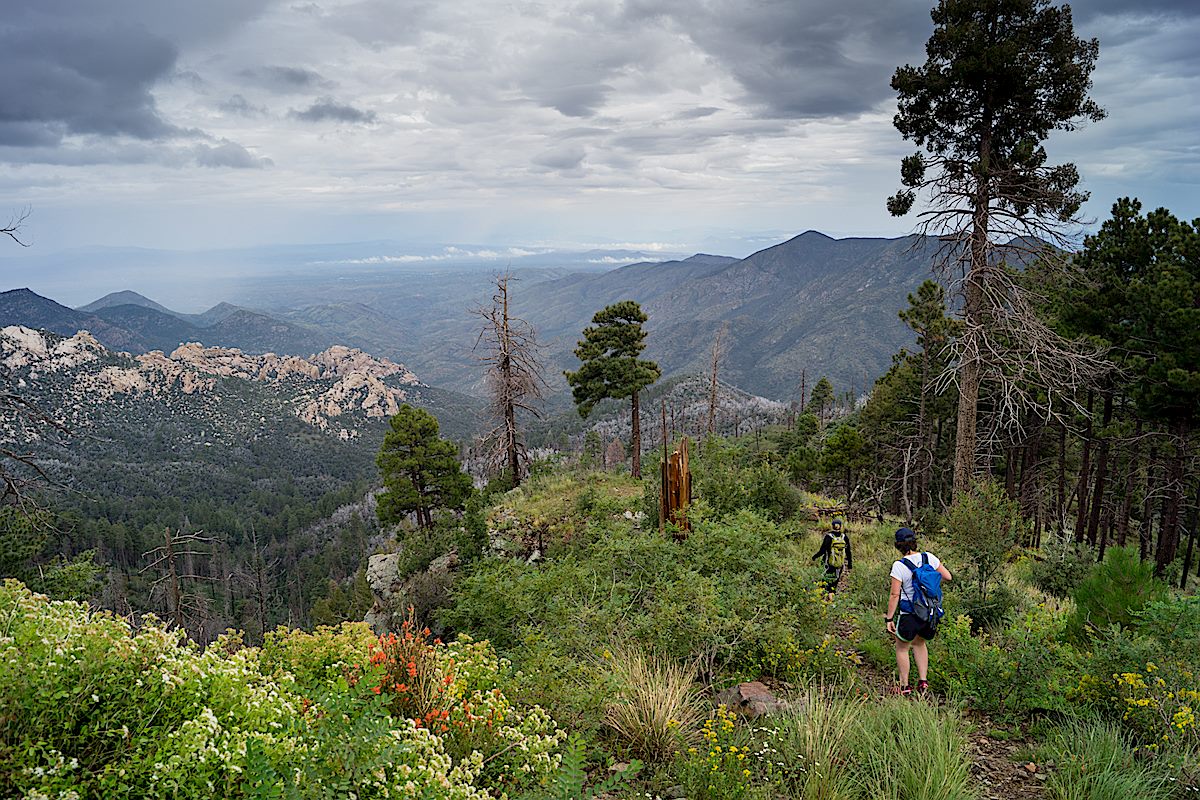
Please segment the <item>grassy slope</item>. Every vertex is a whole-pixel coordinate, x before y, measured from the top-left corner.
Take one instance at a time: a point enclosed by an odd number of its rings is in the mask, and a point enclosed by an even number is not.
[[[823,532],[816,523],[770,520],[754,509],[717,510],[701,499],[693,507],[694,532],[681,544],[659,535],[656,520],[635,519],[646,506],[640,485],[620,475],[568,471],[539,477],[506,496],[491,511],[491,524],[518,557],[543,544],[547,561],[528,565],[518,558],[485,560],[458,588],[444,619],[454,627],[488,637],[524,672],[526,699],[543,704],[610,758],[624,759],[637,754],[602,724],[605,707],[614,700],[613,674],[605,662],[617,648],[635,647],[693,667],[701,684],[717,689],[740,680],[763,679],[782,695],[833,715],[852,715],[855,730],[874,730],[884,741],[897,726],[931,725],[947,737],[950,759],[941,765],[943,795],[916,788],[897,789],[905,779],[868,760],[846,773],[844,792],[822,796],[873,797],[884,791],[899,797],[1086,797],[1068,769],[1048,772],[1045,764],[1079,758],[1074,741],[1118,749],[1100,783],[1162,782],[1176,767],[1137,765],[1127,731],[1107,734],[1095,727],[1088,707],[1067,700],[1081,673],[1071,649],[1058,641],[1072,605],[1048,596],[1030,584],[1027,557],[1019,557],[1001,573],[1017,605],[990,633],[973,635],[964,613],[974,609],[965,555],[944,539],[925,539],[921,546],[939,554],[957,575],[947,594],[948,619],[931,649],[931,679],[941,703],[902,703],[903,711],[882,696],[896,673],[891,642],[883,628],[895,523],[854,528],[855,565],[832,604],[822,602],[813,587],[820,571],[808,562]],[[727,766],[701,746],[695,754],[655,765],[641,780],[651,795],[679,782],[699,797],[816,796],[812,786],[760,759],[744,783],[694,787],[693,760],[709,758],[721,773]],[[769,750],[777,737],[791,737],[790,758],[801,742],[823,737],[811,714],[757,727],[738,728],[724,744]],[[1064,739],[1049,721],[1073,718],[1090,736]],[[862,749],[871,743],[847,735],[841,745]],[[849,701],[855,693],[870,698],[863,709]],[[910,740],[902,735],[891,745],[902,750]],[[1040,763],[1032,772],[1023,765],[1031,758]]]

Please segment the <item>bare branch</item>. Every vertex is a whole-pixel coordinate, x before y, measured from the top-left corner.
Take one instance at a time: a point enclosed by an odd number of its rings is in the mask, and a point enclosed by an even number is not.
[[[20,238],[21,229],[26,220],[31,216],[31,209],[27,206],[18,214],[10,219],[7,225],[0,227],[0,235],[6,235],[19,245],[25,247],[31,246],[26,242]]]

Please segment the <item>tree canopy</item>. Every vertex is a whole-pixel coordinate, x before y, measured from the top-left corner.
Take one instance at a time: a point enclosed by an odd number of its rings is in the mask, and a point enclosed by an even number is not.
[[[957,339],[959,396],[954,482],[955,493],[969,490],[976,470],[978,397],[984,376],[1000,381],[1011,400],[999,405],[1013,415],[1047,394],[1027,388],[1035,383],[1062,386],[1077,378],[1087,361],[1040,321],[1004,260],[1022,252],[1044,252],[1046,242],[1063,243],[1065,225],[1073,222],[1087,194],[1078,189],[1079,175],[1074,164],[1050,165],[1043,143],[1052,131],[1076,129],[1083,121],[1103,119],[1104,111],[1088,96],[1099,42],[1075,37],[1070,7],[1051,5],[1048,0],[941,0],[931,13],[935,28],[926,46],[927,60],[923,65],[898,67],[891,82],[898,95],[897,131],[924,150],[902,159],[902,189],[887,201],[888,210],[897,217],[912,210],[919,192],[929,193],[928,207],[919,214],[921,232],[941,237],[935,267],[961,272],[963,335]],[[993,253],[999,245],[1009,253],[1002,258]]]
[[[385,490],[378,496],[377,515],[383,524],[394,524],[410,513],[415,513],[419,525],[426,528],[432,524],[432,510],[439,508],[461,508],[472,492],[472,479],[461,469],[457,447],[450,441],[440,438],[437,419],[426,411],[404,404],[391,419],[377,460]]]
[[[640,425],[638,405],[638,392],[657,381],[662,371],[656,363],[638,358],[645,347],[646,332],[643,327],[648,318],[636,301],[626,300],[608,306],[595,314],[591,326],[585,328],[574,352],[581,363],[577,371],[564,373],[573,394],[574,401],[581,416],[586,418],[598,402],[607,399],[631,398],[632,439],[632,475],[640,478]]]

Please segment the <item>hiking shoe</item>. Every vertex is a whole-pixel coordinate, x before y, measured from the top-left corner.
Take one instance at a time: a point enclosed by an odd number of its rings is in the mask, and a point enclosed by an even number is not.
[[[905,685],[903,686],[892,686],[892,693],[902,696],[910,696],[914,689],[909,685]]]
[[[928,693],[929,689],[929,682],[926,680],[920,680],[916,687],[916,692],[919,694],[924,695]]]

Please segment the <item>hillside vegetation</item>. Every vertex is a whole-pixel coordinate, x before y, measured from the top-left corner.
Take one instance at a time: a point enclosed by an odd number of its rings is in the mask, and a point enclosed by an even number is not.
[[[200,651],[150,619],[135,629],[106,612],[35,596],[13,581],[0,590],[0,771],[3,793],[24,796],[333,797],[582,797],[583,784],[616,783],[608,795],[708,798],[840,797],[959,798],[1003,796],[1094,797],[1189,797],[1197,790],[1199,647],[1197,598],[1174,593],[1115,549],[1095,567],[1058,562],[1051,552],[1016,551],[1002,558],[993,579],[1008,599],[985,623],[969,577],[978,556],[948,536],[922,540],[967,581],[948,592],[948,615],[931,649],[935,701],[883,697],[892,654],[881,621],[894,524],[852,526],[855,566],[832,599],[818,586],[822,571],[810,561],[824,529],[810,508],[830,501],[797,491],[774,464],[775,451],[744,439],[706,443],[694,463],[699,498],[691,509],[694,531],[680,542],[661,534],[647,508],[654,486],[576,466],[542,468],[519,489],[490,496],[484,507],[490,542],[424,610],[451,645],[432,639],[412,620],[383,640],[355,623],[308,633],[280,628],[255,648],[231,634]],[[747,721],[714,702],[714,692],[751,678],[764,681],[787,706],[774,715]],[[992,754],[1015,743],[1017,762],[996,767]],[[419,537],[460,536],[451,523]],[[996,768],[1008,783],[985,784]]]

